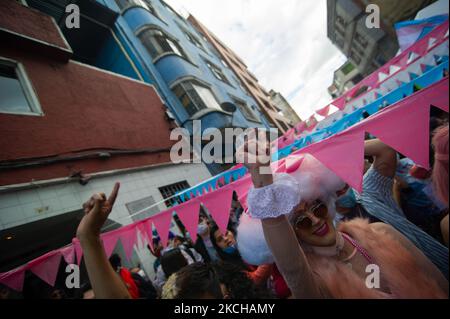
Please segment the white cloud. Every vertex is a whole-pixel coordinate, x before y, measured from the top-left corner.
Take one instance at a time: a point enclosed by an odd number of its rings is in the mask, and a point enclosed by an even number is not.
[[[331,85],[334,71],[345,62],[345,57],[331,43],[326,36],[327,30],[327,21],[326,0],[313,1],[285,0],[280,1],[272,0],[229,0],[225,1],[211,0],[167,0],[174,8],[190,12],[234,51],[240,56],[265,88],[280,91],[288,100],[300,116],[304,119],[310,116],[314,111],[324,107],[331,99],[326,89]]]

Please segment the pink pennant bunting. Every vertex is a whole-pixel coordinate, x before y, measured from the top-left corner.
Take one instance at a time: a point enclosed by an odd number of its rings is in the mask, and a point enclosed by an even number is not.
[[[117,242],[119,238],[119,236],[116,231],[115,233],[106,233],[101,236],[105,252],[106,256],[109,258],[114,250],[116,246]]]
[[[215,221],[222,233],[225,234],[227,230],[227,226],[229,221],[231,202],[233,190],[229,188],[222,188],[214,193],[205,195],[201,200]]]
[[[252,181],[250,175],[248,175],[243,178],[232,184],[233,189],[236,193],[240,202],[242,207],[245,209],[248,207],[247,202],[247,198],[248,192],[250,188],[252,185]]]
[[[61,254],[57,251],[53,251],[34,260],[28,263],[30,272],[31,271],[48,284],[53,287],[57,276],[59,267],[61,260]]]
[[[421,92],[422,94],[426,94],[426,96],[421,98],[427,101],[432,105],[437,107],[449,113],[449,81],[448,77],[447,77],[434,84],[433,86],[425,89],[425,92]]]
[[[146,242],[150,245],[153,250],[153,238],[152,231],[153,233],[152,227],[152,223],[151,219],[149,219],[144,221],[139,222],[136,226],[137,232],[137,237],[139,236],[141,239],[141,243],[140,248],[144,248]]]
[[[151,219],[160,237],[162,245],[165,247],[167,246],[169,232],[171,225],[172,215],[172,211],[166,211],[153,216]]]
[[[345,94],[340,97],[332,102],[332,106],[333,105],[339,109],[339,110],[343,110],[344,109],[346,104],[346,100],[347,94]]]
[[[352,187],[360,192],[362,191],[362,183],[364,159],[364,131],[358,130],[353,132],[347,131],[336,135],[331,138],[324,140],[320,143],[313,144],[304,149],[301,150],[301,153],[308,153],[312,155],[324,165]]]
[[[133,253],[133,249],[136,244],[137,240],[137,229],[138,228],[134,227],[120,234],[120,240],[125,253],[127,259],[130,261]]]
[[[176,213],[185,227],[187,231],[188,231],[192,241],[195,243],[197,239],[197,231],[199,216],[200,204],[200,200],[193,200],[181,205],[176,206],[174,209]]]
[[[76,238],[75,237],[72,241],[72,243],[74,247],[77,259],[77,264],[80,265],[81,263],[83,252],[83,251],[80,244],[79,240]]]
[[[386,109],[377,116],[374,116],[371,121],[365,125],[365,129],[372,134],[376,136],[385,143],[404,155],[410,158],[419,165],[425,168],[429,169],[429,122],[430,104],[433,104],[433,98],[436,94],[434,85],[432,90],[427,89],[419,92],[399,102],[390,108]],[[448,100],[448,93],[446,93],[447,97]]]
[[[25,267],[22,266],[22,267],[15,269],[5,273],[0,273],[0,283],[20,293],[23,289],[23,285],[25,276]]]
[[[328,116],[330,109],[330,105],[327,105],[327,106],[321,109],[316,111],[317,114],[321,116],[326,117]]]
[[[67,264],[73,264],[75,259],[75,250],[73,245],[70,245],[61,249],[60,248],[60,253],[63,257]]]

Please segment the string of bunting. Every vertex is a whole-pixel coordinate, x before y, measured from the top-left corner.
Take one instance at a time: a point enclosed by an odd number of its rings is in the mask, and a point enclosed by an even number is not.
[[[286,156],[273,163],[273,167],[276,172],[289,172],[288,161],[304,153],[311,154],[352,187],[361,193],[362,187],[364,151],[364,136],[367,132],[379,138],[385,143],[423,167],[429,168],[429,115],[431,106],[437,107],[448,113],[449,105],[449,81],[448,76],[442,79],[443,70],[448,68],[448,60],[415,78],[409,83],[403,84],[383,97],[391,105],[379,111],[380,98],[346,116],[347,125],[340,122],[334,123],[333,132],[320,136],[308,136],[294,143],[298,149],[291,154],[292,146]],[[177,214],[192,240],[196,241],[200,204],[205,207],[222,232],[226,231],[233,193],[235,191],[243,207],[247,207],[246,201],[248,190],[251,186],[251,180],[244,167],[238,166],[222,175],[199,185],[181,194],[184,202],[148,218],[102,234],[101,237],[107,256],[111,255],[119,240],[124,248],[127,259],[131,258],[134,248],[144,247],[146,243],[152,246],[152,227],[156,229],[163,245],[167,244],[173,213]],[[55,284],[58,269],[63,258],[67,264],[81,263],[83,253],[79,241],[75,238],[70,245],[50,252],[8,272],[0,273],[0,283],[18,291],[22,290],[26,271],[30,271],[51,286]],[[345,101],[363,85],[375,86],[380,79],[385,80],[381,74],[389,75],[392,66],[405,64],[405,56],[402,54],[363,81],[363,84],[359,85],[331,104],[341,109],[345,108]],[[413,52],[420,57],[438,42],[448,36],[448,22],[437,28],[406,52]],[[373,115],[361,121],[358,117],[365,111]],[[413,94],[414,85],[426,87]],[[354,116],[354,123],[349,117]]]

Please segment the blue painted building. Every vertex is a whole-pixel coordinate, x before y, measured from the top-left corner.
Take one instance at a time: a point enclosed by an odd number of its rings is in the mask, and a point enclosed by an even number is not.
[[[202,131],[209,128],[242,127],[269,127],[266,120],[258,108],[256,102],[241,85],[233,72],[218,55],[209,43],[182,17],[163,1],[159,0],[96,0],[98,2],[119,14],[112,29],[112,34],[104,45],[103,49],[97,57],[95,64],[100,67],[154,84],[164,102],[179,125],[186,128],[192,133],[192,120],[198,119],[202,121]],[[224,111],[220,105],[225,102],[233,102],[237,107],[237,111],[233,114]]]
[[[232,70],[227,66],[213,46],[187,21],[162,0],[99,0],[93,1],[81,0],[75,1],[80,9],[81,20],[79,29],[69,29],[65,23],[66,16],[65,7],[74,0],[27,0],[28,5],[53,16],[73,50],[73,59],[113,72],[153,84],[168,110],[168,115],[181,127],[187,128],[192,135],[192,120],[201,120],[203,133],[208,128],[223,129],[229,127],[271,127],[254,99],[248,92]],[[238,108],[234,113],[226,112],[220,105],[225,102],[231,102]],[[210,164],[209,169],[214,174],[228,167]]]

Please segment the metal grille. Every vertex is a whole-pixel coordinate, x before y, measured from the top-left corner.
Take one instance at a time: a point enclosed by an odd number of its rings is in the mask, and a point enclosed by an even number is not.
[[[165,201],[165,203],[167,207],[172,207],[181,202],[178,198],[169,198],[180,192],[189,188],[190,188],[190,186],[187,181],[183,181],[177,183],[165,186],[159,188],[159,190],[164,199],[169,199]]]

